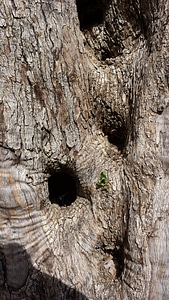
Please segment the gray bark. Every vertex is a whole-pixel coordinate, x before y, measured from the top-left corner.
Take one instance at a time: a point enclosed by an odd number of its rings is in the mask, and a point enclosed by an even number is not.
[[[91,299],[108,300],[146,299],[169,299],[169,265],[168,252],[169,206],[168,202],[169,192],[169,111],[168,76],[169,72],[168,49],[168,14],[169,4],[168,0],[134,1],[98,1],[68,0],[52,1],[48,0],[28,1],[24,0],[16,1],[0,1],[0,72],[1,76],[0,103],[0,299]]]

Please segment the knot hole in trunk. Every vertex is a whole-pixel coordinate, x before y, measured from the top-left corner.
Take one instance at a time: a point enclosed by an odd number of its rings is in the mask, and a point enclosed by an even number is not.
[[[74,178],[74,177],[67,173],[63,172],[58,172],[51,174],[51,175],[48,180],[49,196],[50,201],[53,205],[53,203],[60,205],[58,206],[68,206],[70,205],[76,200],[77,196],[77,192],[76,181]]]
[[[108,0],[76,0],[77,8],[78,15],[80,23],[80,28],[81,30],[90,29],[94,26],[97,25],[102,24],[104,21],[105,12],[107,7]]]

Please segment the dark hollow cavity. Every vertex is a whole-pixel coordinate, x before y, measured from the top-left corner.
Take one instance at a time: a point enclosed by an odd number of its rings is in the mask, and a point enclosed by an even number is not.
[[[119,151],[123,151],[124,148],[126,144],[126,140],[127,136],[126,129],[125,127],[122,127],[118,128],[113,131],[111,131],[111,130],[107,132],[109,142],[113,145],[117,146],[117,147]]]
[[[118,150],[122,152],[125,147],[127,143],[128,135],[127,125],[126,123],[121,116],[116,113],[113,113],[115,114],[111,116],[107,115],[106,118],[103,119],[103,127],[102,125],[103,132],[108,138],[109,142],[113,145],[117,146]]]
[[[53,203],[60,205],[58,206],[68,206],[72,204],[76,199],[77,195],[76,183],[73,177],[67,173],[60,172],[62,173],[57,173],[51,174],[51,175],[48,180],[49,196],[50,201],[53,205]]]
[[[103,0],[76,0],[78,15],[80,23],[80,26],[81,30],[88,29],[89,29],[96,25],[103,23],[105,12],[105,1]]]

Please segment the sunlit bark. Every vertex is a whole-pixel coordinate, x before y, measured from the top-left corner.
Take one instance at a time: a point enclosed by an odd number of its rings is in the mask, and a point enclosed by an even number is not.
[[[169,181],[168,177],[169,155],[169,146],[168,41],[168,0],[134,1],[87,1],[81,0],[39,1],[7,1],[0,4],[0,139],[0,300],[13,299],[89,299],[118,300],[133,299],[168,299],[169,295],[168,273]]]

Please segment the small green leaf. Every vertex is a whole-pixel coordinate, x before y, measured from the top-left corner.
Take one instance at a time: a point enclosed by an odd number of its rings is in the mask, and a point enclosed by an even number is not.
[[[98,188],[102,188],[106,190],[109,188],[109,183],[107,179],[107,177],[105,173],[106,172],[101,172],[100,175],[100,177],[97,184]]]
[[[100,179],[106,179],[106,175],[105,172],[101,172],[100,175]]]

